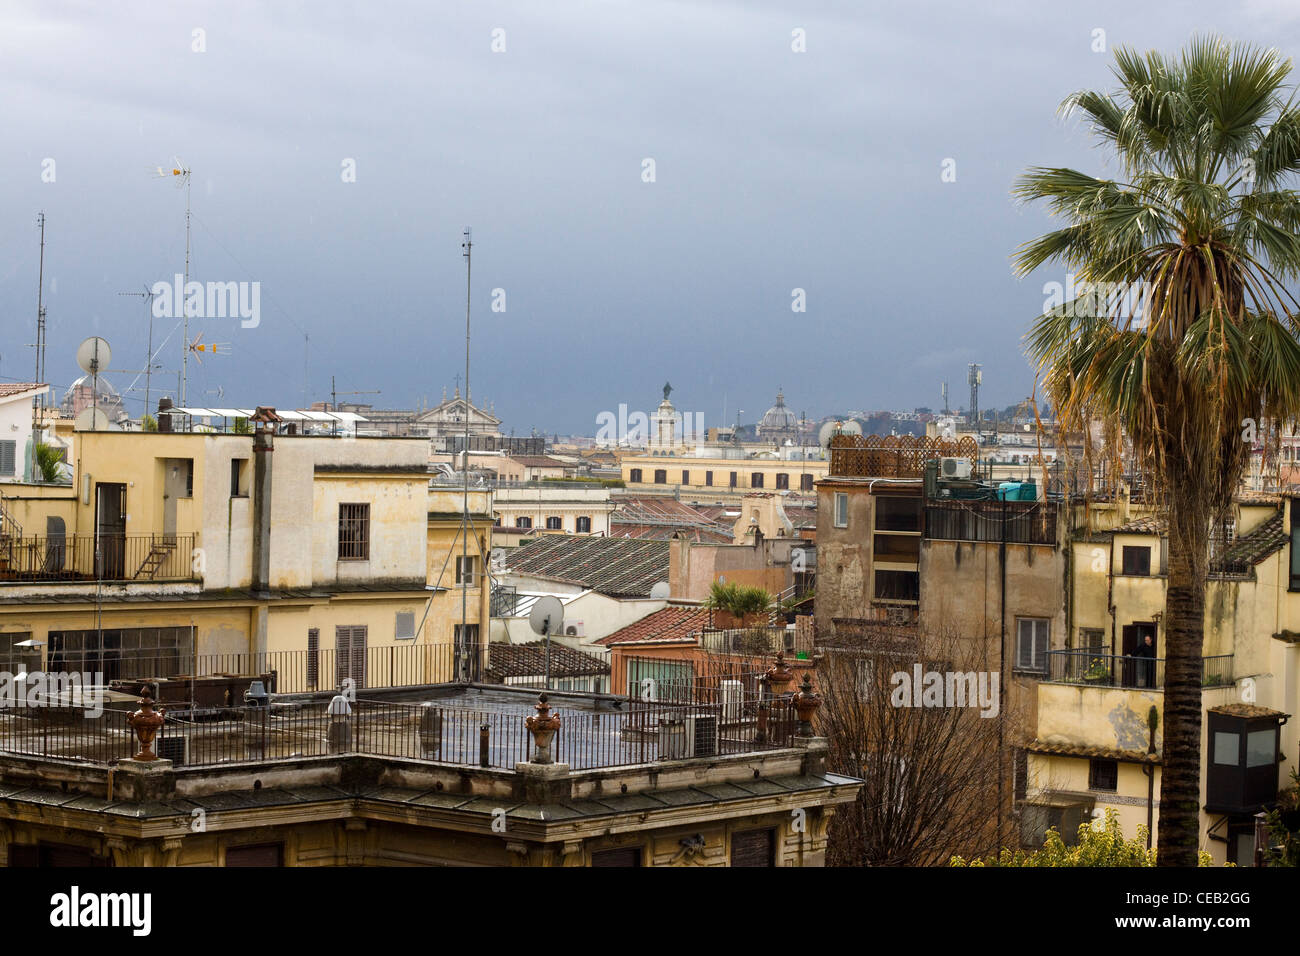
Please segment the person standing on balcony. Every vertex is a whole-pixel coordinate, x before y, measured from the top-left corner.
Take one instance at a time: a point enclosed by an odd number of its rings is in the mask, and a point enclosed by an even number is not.
[[[1155,648],[1152,635],[1148,633],[1143,636],[1142,643],[1137,646],[1132,653],[1132,656],[1139,659],[1136,664],[1138,686],[1153,688],[1155,684]]]

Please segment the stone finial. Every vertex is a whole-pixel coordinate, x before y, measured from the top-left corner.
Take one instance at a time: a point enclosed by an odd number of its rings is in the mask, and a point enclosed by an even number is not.
[[[539,694],[538,703],[534,706],[538,713],[525,719],[526,727],[534,738],[535,748],[533,763],[544,764],[552,763],[553,759],[550,751],[552,739],[562,724],[557,714],[551,716],[547,694]]]
[[[767,670],[762,679],[770,689],[773,696],[781,696],[785,694],[787,689],[794,679],[794,674],[791,668],[786,664],[783,651],[777,651],[774,665]]]
[[[799,722],[799,736],[808,737],[813,735],[811,721],[814,714],[821,705],[822,701],[820,696],[814,692],[810,673],[805,672],[799,692],[795,694],[793,699]]]
[[[139,761],[154,761],[158,759],[152,748],[154,737],[164,722],[165,708],[153,709],[153,699],[146,685],[139,700],[140,709],[127,715],[127,722],[134,732],[139,743],[139,750],[132,759]]]

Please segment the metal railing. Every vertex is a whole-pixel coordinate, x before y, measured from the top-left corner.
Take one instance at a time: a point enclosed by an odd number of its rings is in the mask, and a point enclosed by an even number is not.
[[[79,534],[3,537],[0,541],[0,581],[45,582],[102,580],[116,582],[147,581],[180,581],[199,580],[200,576],[194,569],[194,534],[125,533],[121,534]]]
[[[1117,687],[1127,689],[1162,689],[1165,685],[1166,658],[1146,658],[1129,655],[1115,655],[1095,653],[1087,650],[1057,650],[1047,652],[1047,670],[1043,679],[1049,682],[1102,687]],[[1202,657],[1202,685],[1207,687],[1228,685],[1233,682],[1232,654]]]
[[[926,501],[924,537],[928,539],[997,542],[1021,544],[1056,544],[1057,507],[1054,503],[974,500],[956,500],[946,501],[931,499]]]
[[[810,632],[800,632],[784,625],[773,625],[705,631],[700,633],[700,644],[705,651],[712,654],[738,654],[750,657],[770,656],[780,651],[792,657],[810,656],[814,650]]]
[[[533,755],[533,742],[524,722],[528,709],[523,698],[518,705],[495,709],[358,700],[347,715],[332,715],[323,702],[228,707],[166,715],[154,745],[155,752],[180,767],[210,767],[342,754],[361,754],[510,770]],[[792,747],[798,719],[789,698],[763,703],[752,718],[731,709],[731,704],[693,704],[686,706],[628,701],[626,710],[615,712],[568,711],[561,702],[556,712],[562,721],[552,743],[553,760],[579,770],[626,766],[663,760],[713,756]],[[80,760],[104,765],[132,755],[138,748],[123,711],[106,711],[96,716],[67,708],[0,709],[0,752]]]

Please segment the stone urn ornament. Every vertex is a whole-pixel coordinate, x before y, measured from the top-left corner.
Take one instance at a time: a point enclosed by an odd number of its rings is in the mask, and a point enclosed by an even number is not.
[[[799,723],[799,736],[808,737],[813,735],[811,722],[814,714],[821,705],[822,701],[821,697],[814,692],[810,674],[805,672],[799,692],[794,697],[794,705],[797,712]]]
[[[532,763],[549,764],[553,762],[550,748],[554,736],[561,726],[561,721],[557,714],[550,715],[547,694],[539,694],[538,703],[534,706],[538,713],[525,719],[526,729],[534,736],[535,752]]]
[[[159,759],[153,751],[152,746],[155,735],[164,723],[165,708],[154,710],[152,697],[147,686],[139,699],[140,709],[127,715],[127,722],[135,734],[140,746],[139,750],[132,759],[139,761],[154,761]]]
[[[791,668],[786,664],[783,651],[777,651],[774,665],[765,672],[763,680],[770,689],[773,696],[778,697],[783,696],[794,679],[794,674]]]

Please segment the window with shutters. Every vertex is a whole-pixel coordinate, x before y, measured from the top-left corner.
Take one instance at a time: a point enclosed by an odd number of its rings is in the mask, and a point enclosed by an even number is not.
[[[336,626],[336,685],[343,688],[345,680],[350,678],[354,689],[365,687],[367,648],[367,628],[363,626]]]
[[[1033,673],[1045,673],[1047,666],[1047,653],[1049,646],[1049,620],[1036,618],[1017,618],[1017,642],[1015,664],[1015,670]]]
[[[625,868],[641,866],[643,853],[642,846],[601,850],[593,851],[591,858],[591,867],[616,867]]]
[[[775,487],[779,490],[789,490],[789,474],[785,473],[777,473],[775,480]]]
[[[1123,575],[1149,576],[1151,572],[1151,548],[1147,546],[1123,546],[1122,551],[1122,571]]]
[[[369,560],[370,532],[370,505],[366,503],[342,503],[339,507],[338,560]]]
[[[751,473],[751,488],[764,488],[764,475],[760,471],[755,473]]]
[[[738,473],[733,471],[729,475],[729,486],[733,488],[738,487]]]
[[[225,848],[225,866],[230,867],[280,867],[284,865],[283,859],[284,843],[266,843]]]
[[[0,476],[14,476],[16,465],[16,440],[4,440],[0,442]]]
[[[1077,650],[1086,651],[1092,655],[1105,655],[1105,630],[1098,628],[1080,628]]]
[[[711,487],[713,484],[713,472],[709,470],[705,472],[704,484]]]
[[[1028,751],[1023,749],[1016,749],[1014,754],[1013,777],[1013,800],[1022,801],[1026,799],[1027,793],[1028,769]]]
[[[531,529],[532,525],[531,518],[526,516],[516,518],[516,528],[525,529]]]
[[[476,556],[456,556],[455,584],[467,587],[475,586],[476,568]]]
[[[546,528],[549,530],[562,530],[562,517],[558,516],[548,516],[546,519]]]
[[[591,529],[591,520],[590,516],[578,516],[576,520],[576,533],[590,533]]]
[[[629,482],[638,483],[642,482],[642,469],[638,468],[634,468],[629,470]]]
[[[307,638],[306,673],[307,686],[309,690],[317,690],[319,677],[319,628],[309,628]]]
[[[689,485],[690,481],[690,474],[689,470],[684,469],[681,473],[681,485]]]
[[[802,474],[800,480],[800,488],[804,491],[809,491],[813,490],[813,486],[814,476],[810,474]]]
[[[764,829],[733,832],[731,839],[730,866],[735,867],[773,867],[775,863],[775,841],[776,833],[773,827]]]
[[[654,472],[654,484],[667,484],[667,473],[666,469],[656,469]]]

